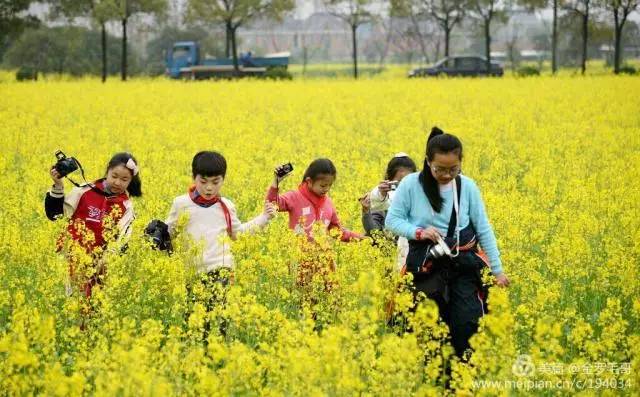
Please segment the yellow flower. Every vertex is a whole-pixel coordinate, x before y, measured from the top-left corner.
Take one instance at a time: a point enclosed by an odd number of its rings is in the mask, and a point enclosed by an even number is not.
[[[452,395],[507,395],[514,390],[478,387],[477,381],[514,380],[514,363],[524,355],[535,363],[537,380],[589,379],[587,375],[552,374],[544,371],[546,365],[629,364],[633,370],[617,378],[638,382],[640,307],[640,233],[639,80],[632,76],[559,77],[411,81],[391,76],[365,81],[242,81],[186,84],[157,78],[102,84],[93,79],[17,84],[0,71],[0,128],[3,149],[0,165],[0,390],[9,395],[82,395],[441,396],[450,385]],[[378,184],[393,153],[406,152],[422,167],[427,132],[434,124],[460,137],[464,145],[463,171],[479,185],[511,287],[489,289],[489,310],[470,342],[475,352],[465,362],[454,357],[448,331],[432,301],[414,304],[409,277],[402,278],[396,269],[395,241],[373,247],[369,241],[345,244],[336,240],[339,231],[314,224],[314,243],[288,229],[288,214],[281,213],[263,229],[222,240],[231,246],[234,259],[233,283],[224,288],[225,298],[207,308],[212,291],[201,284],[197,271],[205,246],[189,237],[187,213],[180,216],[173,235],[173,254],[153,250],[142,232],[151,219],[165,219],[175,197],[184,194],[192,181],[191,159],[200,150],[220,150],[229,163],[221,194],[233,201],[240,220],[250,221],[263,211],[265,193],[277,164],[292,161],[295,173],[280,184],[281,193],[298,187],[307,165],[317,157],[330,157],[339,171],[329,194],[345,227],[362,233],[360,205],[356,199]],[[101,178],[111,154],[128,150],[138,158],[144,196],[132,199],[136,218],[126,254],[112,245],[118,231],[112,213],[105,218],[107,245],[91,255],[67,235],[56,253],[56,240],[66,233],[67,221],[50,222],[44,217],[42,198],[51,181],[48,175],[57,148],[80,160],[90,181]],[[83,283],[103,264],[107,272],[88,300],[80,292]],[[96,240],[89,227],[80,227],[84,243]],[[628,388],[607,392],[633,395],[635,389]],[[485,271],[484,282],[491,285],[494,278]],[[314,269],[305,279],[299,272]]]

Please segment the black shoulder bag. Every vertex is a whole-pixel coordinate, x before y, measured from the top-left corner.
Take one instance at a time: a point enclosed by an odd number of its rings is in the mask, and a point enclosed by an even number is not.
[[[413,282],[417,291],[423,292],[429,297],[434,299],[448,301],[448,283],[453,265],[453,259],[445,255],[434,260],[429,260],[429,251],[435,244],[429,240],[409,240],[409,250],[405,265],[406,271],[413,274]],[[454,204],[445,241],[449,247],[455,246],[455,241],[454,237],[457,220],[457,215]],[[460,177],[457,175],[456,180],[457,203],[459,208],[460,201],[461,183]]]

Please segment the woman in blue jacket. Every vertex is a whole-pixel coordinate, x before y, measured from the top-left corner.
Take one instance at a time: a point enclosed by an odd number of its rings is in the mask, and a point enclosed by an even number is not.
[[[477,331],[478,321],[486,312],[486,288],[482,286],[481,273],[483,267],[489,266],[498,286],[506,286],[510,283],[503,270],[500,255],[492,228],[488,221],[480,191],[473,180],[460,174],[463,151],[462,144],[458,138],[434,127],[427,141],[426,154],[423,171],[406,176],[399,185],[385,221],[385,226],[394,233],[409,239],[409,251],[405,269],[413,274],[414,295],[422,292],[438,304],[440,315],[449,327],[453,346],[460,358],[469,347],[469,338]],[[432,249],[440,241],[445,245],[440,251]]]

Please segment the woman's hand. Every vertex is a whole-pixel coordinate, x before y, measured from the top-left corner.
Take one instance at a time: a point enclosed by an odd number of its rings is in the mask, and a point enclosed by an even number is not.
[[[502,273],[497,276],[496,277],[496,285],[500,286],[501,287],[508,287],[510,284],[510,282],[506,275],[503,273]]]
[[[440,232],[434,227],[430,227],[425,229],[419,228],[416,232],[416,240],[430,240],[433,242],[437,242],[439,238],[443,238]]]
[[[54,183],[54,186],[59,189],[63,189],[64,187],[62,176],[60,174],[56,169],[52,167],[50,171],[50,175]]]

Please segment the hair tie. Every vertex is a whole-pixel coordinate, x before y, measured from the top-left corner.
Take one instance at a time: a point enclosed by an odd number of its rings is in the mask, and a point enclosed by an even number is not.
[[[396,158],[409,157],[409,155],[403,152],[400,152],[396,154],[392,157]]]

